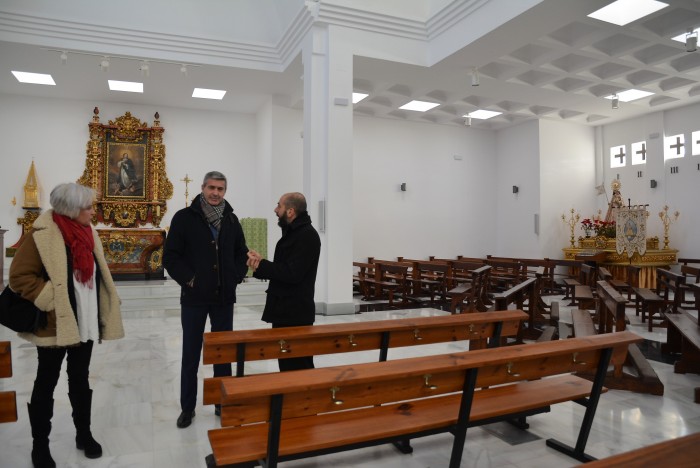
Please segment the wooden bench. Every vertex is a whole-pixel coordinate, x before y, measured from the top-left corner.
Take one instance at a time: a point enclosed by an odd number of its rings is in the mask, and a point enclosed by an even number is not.
[[[379,361],[387,361],[389,348],[469,340],[470,350],[498,346],[500,338],[517,336],[520,325],[528,316],[522,311],[513,310],[459,315],[448,315],[350,323],[218,332],[204,333],[203,350],[203,364],[236,363],[236,377],[242,377],[245,372],[245,363],[254,361],[375,350],[379,352]],[[221,377],[204,378],[203,401],[205,405],[218,403]]]
[[[623,331],[626,329],[626,299],[606,281],[597,281],[597,304],[598,328],[596,332],[593,321],[588,311],[576,310],[572,311],[574,335],[578,337],[589,336],[593,333],[607,333]],[[623,365],[616,366],[608,375],[605,384],[610,388],[660,395],[664,395],[664,386],[654,369],[635,343],[628,348],[628,355]]]
[[[595,309],[595,298],[594,291],[597,273],[596,268],[590,265],[584,263],[580,265],[579,280],[579,284],[575,285],[574,288],[573,301],[579,309],[585,309],[590,310]]]
[[[623,361],[629,344],[642,340],[636,334],[625,332],[507,347],[403,359],[392,361],[302,370],[293,372],[224,379],[221,385],[222,403],[221,428],[210,430],[208,434],[213,453],[205,458],[208,466],[242,466],[262,460],[263,466],[274,468],[280,462],[393,442],[401,443],[413,438],[448,432],[454,436],[449,467],[459,468],[468,428],[518,416],[544,412],[552,405],[569,401],[581,404],[586,408],[574,447],[554,439],[546,440],[546,445],[581,461],[594,460],[584,451],[603,387],[603,380],[609,364]],[[598,377],[592,382],[570,373],[582,371],[595,372]]]
[[[554,275],[554,280],[556,285],[563,289],[565,295],[564,300],[569,299],[572,301],[569,305],[574,307],[573,296],[575,286],[581,284],[577,279],[580,271],[580,267],[583,263],[583,261],[577,260],[555,259],[551,261],[555,264]]]
[[[394,306],[394,298],[402,298],[402,304],[406,303],[408,298],[410,285],[409,280],[409,266],[396,262],[376,261],[371,264],[374,266],[374,277],[366,277],[364,281],[366,289],[370,291],[368,299],[377,300],[386,298],[389,302],[389,306]]]
[[[16,391],[2,391],[0,394],[0,423],[11,422],[17,421],[18,417],[17,412],[16,395]],[[11,345],[10,341],[0,341],[0,378],[8,378],[12,377],[12,368]]]
[[[443,300],[447,300],[447,291],[448,279],[450,275],[450,267],[446,262],[436,261],[413,261],[411,281],[413,284],[413,295],[418,297],[426,295],[430,297],[430,302],[433,303],[436,295],[439,295]]]
[[[527,327],[522,329],[522,333],[518,335],[518,340],[527,339],[535,340],[540,337],[543,328],[549,324],[550,320],[543,315],[543,311],[538,307],[539,301],[539,287],[538,278],[531,278],[501,293],[496,293],[493,297],[496,310],[506,310],[512,304],[516,309],[525,310],[528,314]]]
[[[527,278],[525,265],[516,260],[509,260],[487,259],[486,264],[492,267],[490,274],[488,288],[489,294],[506,290],[514,286],[523,281]]]
[[[700,267],[696,267],[688,265],[681,265],[680,272],[685,278],[682,288],[681,306],[685,308],[693,308],[694,301],[691,292],[689,300],[686,296],[689,291],[688,286],[689,284],[700,283]]]
[[[667,343],[662,344],[661,351],[668,354],[673,353],[680,354],[679,358],[674,365],[674,372],[684,374],[688,372],[695,373],[700,373],[700,325],[697,319],[686,311],[676,314],[667,314],[668,324]],[[695,302],[697,310],[700,311],[700,284],[692,284],[688,286],[695,296]],[[695,387],[694,398],[695,403],[700,403],[700,387]]]
[[[700,433],[696,433],[654,444],[627,452],[615,455],[586,464],[586,468],[642,468],[667,466],[672,467],[693,467],[698,465],[698,446],[700,446]]]
[[[484,302],[491,266],[485,265],[475,269],[470,272],[470,278],[469,282],[463,282],[461,277],[453,276],[453,282],[462,282],[448,291],[447,295],[450,300],[450,310],[453,314],[458,313],[485,311],[489,308]],[[460,270],[462,275],[467,272],[466,268],[478,265],[473,263],[455,262],[453,267],[453,272],[456,264]]]
[[[657,281],[656,294],[662,297],[666,303],[667,307],[664,313],[679,313],[682,305],[684,295],[686,280],[686,276],[663,268],[657,268],[656,272],[657,276]],[[673,299],[668,298],[673,293]]]

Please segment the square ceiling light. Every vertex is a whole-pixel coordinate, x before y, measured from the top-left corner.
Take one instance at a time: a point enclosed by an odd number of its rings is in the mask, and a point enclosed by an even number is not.
[[[416,111],[420,112],[424,112],[429,110],[440,105],[439,103],[435,103],[423,101],[413,100],[403,105],[399,109]]]
[[[47,74],[43,74],[27,72],[16,71],[12,71],[12,73],[16,78],[19,82],[24,83],[31,84],[52,85],[56,85],[51,75]]]
[[[472,117],[472,118],[485,120],[502,114],[502,112],[492,111],[480,109],[469,113],[462,117]]]
[[[112,91],[133,92],[136,93],[143,93],[143,83],[137,82],[133,82],[112,80],[108,80],[109,89]]]
[[[194,88],[193,92],[192,97],[197,98],[209,99],[222,100],[225,94],[226,94],[226,90],[219,90],[200,88]]]
[[[654,94],[656,93],[651,92],[643,91],[641,90],[631,89],[617,93],[617,96],[620,102],[628,102],[643,98]],[[607,99],[613,99],[613,95],[604,97]]]
[[[363,93],[359,93],[353,92],[352,95],[352,100],[353,104],[355,104],[361,101],[367,97],[368,97],[368,94]]]
[[[654,0],[618,0],[588,15],[589,17],[621,26],[628,24],[668,6],[667,3]]]

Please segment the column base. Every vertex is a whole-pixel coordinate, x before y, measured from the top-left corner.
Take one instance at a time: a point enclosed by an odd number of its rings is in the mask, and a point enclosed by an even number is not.
[[[354,303],[336,303],[332,304],[324,303],[316,303],[316,314],[319,315],[329,316],[334,315],[348,315],[355,314],[355,307]]]

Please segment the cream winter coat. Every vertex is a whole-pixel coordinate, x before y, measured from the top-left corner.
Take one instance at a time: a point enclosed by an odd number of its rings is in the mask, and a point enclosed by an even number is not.
[[[68,261],[64,239],[57,225],[52,218],[53,210],[49,210],[37,218],[31,231],[18,249],[11,265],[9,282],[12,290],[34,303],[39,309],[48,313],[48,323],[46,328],[38,330],[34,333],[20,333],[19,336],[39,346],[69,346],[78,344],[80,340],[78,325],[70,301],[68,287],[73,284],[68,278]],[[122,338],[124,333],[120,309],[120,301],[105,259],[101,242],[94,227],[92,231],[95,242],[93,253],[100,272],[101,279],[98,298],[101,339],[109,340]],[[48,275],[49,280],[45,279],[44,270]]]

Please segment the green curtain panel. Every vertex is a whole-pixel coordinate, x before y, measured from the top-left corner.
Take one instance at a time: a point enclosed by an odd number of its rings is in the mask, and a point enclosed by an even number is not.
[[[249,249],[255,250],[261,254],[264,258],[268,258],[267,253],[267,219],[263,218],[244,218],[240,220],[244,233],[247,245]],[[247,276],[252,276],[252,270],[249,268]]]

